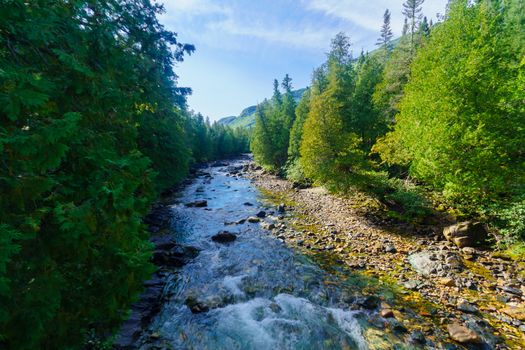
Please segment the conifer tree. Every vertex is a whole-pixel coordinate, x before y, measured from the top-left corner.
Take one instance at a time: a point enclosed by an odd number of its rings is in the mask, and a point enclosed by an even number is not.
[[[381,47],[384,51],[388,53],[392,50],[392,39],[393,35],[390,22],[391,22],[391,14],[389,10],[387,9],[384,14],[383,17],[383,24],[381,28],[381,31],[380,38],[378,38],[376,45]]]
[[[421,5],[424,3],[424,0],[406,0],[403,4],[403,10],[402,12],[405,16],[408,21],[406,22],[408,25],[408,29],[410,36],[410,50],[413,51],[415,50],[415,35],[422,17],[421,13],[422,9]]]
[[[327,73],[327,79],[328,83],[326,88],[319,96],[312,96],[309,115],[304,124],[304,131],[300,151],[301,156],[300,161],[306,176],[320,182],[333,182],[351,170],[361,155],[356,149],[359,139],[357,135],[348,131],[349,118],[352,112],[352,106],[351,101],[348,97],[352,94],[354,86],[354,72],[352,68],[349,37],[340,32],[332,42],[332,48],[328,56]]]

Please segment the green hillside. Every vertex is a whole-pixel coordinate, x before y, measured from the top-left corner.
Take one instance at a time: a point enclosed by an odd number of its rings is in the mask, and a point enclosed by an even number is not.
[[[252,128],[255,124],[255,117],[256,105],[245,108],[237,117],[229,117],[221,118],[218,123],[229,126],[234,128],[238,127],[247,128]],[[294,90],[292,93],[296,101],[299,102],[307,88],[301,88],[303,89]]]

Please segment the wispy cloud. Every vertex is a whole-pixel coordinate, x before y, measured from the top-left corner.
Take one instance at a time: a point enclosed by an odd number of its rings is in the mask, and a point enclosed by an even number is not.
[[[330,40],[338,31],[334,29],[324,28],[318,28],[311,25],[301,26],[303,25],[296,26],[277,24],[261,23],[263,22],[241,23],[229,17],[227,20],[212,22],[208,23],[208,29],[213,32],[218,32],[230,35],[242,37],[249,39],[257,39],[262,40],[270,44],[278,44],[301,49],[325,49]]]
[[[383,4],[379,1],[347,0],[304,0],[303,2],[308,10],[318,11],[330,16],[343,19],[352,23],[364,29],[376,31],[381,25],[382,18],[378,18],[375,11],[372,10]]]

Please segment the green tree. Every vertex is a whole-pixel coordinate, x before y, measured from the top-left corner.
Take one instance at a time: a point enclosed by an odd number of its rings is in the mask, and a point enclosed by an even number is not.
[[[383,24],[381,28],[380,37],[375,44],[378,46],[386,53],[391,52],[392,48],[392,42],[393,34],[391,28],[391,15],[390,11],[386,8],[383,18]]]
[[[523,160],[523,143],[525,139],[525,116],[523,81],[524,70],[523,45],[515,45],[517,41],[523,43],[524,33],[523,28],[515,22],[512,2],[481,1],[471,4],[465,0],[456,0],[451,3],[446,20],[434,28],[426,45],[421,48],[413,64],[411,78],[400,106],[400,112],[394,130],[377,145],[383,159],[389,163],[409,165],[411,174],[417,178],[431,184],[457,203],[481,204],[522,194],[525,170]]]
[[[419,26],[422,17],[421,13],[422,9],[421,5],[424,3],[424,0],[406,0],[403,4],[403,9],[402,13],[404,14],[408,21],[405,23],[408,23],[408,34],[410,34],[410,50],[414,52],[416,43],[415,40],[415,36]]]
[[[193,46],[179,43],[175,34],[166,30],[157,19],[163,8],[147,0],[31,1],[14,0],[2,2],[0,16],[0,296],[0,349],[81,349],[87,332],[104,337],[116,329],[153,268],[149,262],[151,247],[142,219],[157,193],[179,182],[187,173],[195,143],[204,139],[202,120],[192,120],[186,109],[185,97],[191,89],[178,87],[173,65],[194,50]],[[245,135],[226,129],[228,152],[237,152],[236,144],[246,146]],[[192,123],[199,132],[192,135]]]
[[[350,50],[350,42],[348,37],[341,33],[332,40],[332,49],[328,56],[327,73],[327,87],[320,95],[311,97],[310,111],[304,125],[303,137],[300,149],[300,162],[306,176],[322,183],[332,182],[348,173],[356,164],[356,159],[362,156],[355,146],[360,142],[359,138],[355,133],[349,132],[349,118],[352,113],[352,102],[348,97],[352,94],[355,82]]]

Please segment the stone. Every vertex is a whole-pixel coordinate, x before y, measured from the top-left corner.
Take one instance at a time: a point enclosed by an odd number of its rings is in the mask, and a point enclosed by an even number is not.
[[[242,204],[245,206],[253,206],[253,204],[249,202],[246,202]]]
[[[266,230],[271,230],[276,228],[274,227],[276,227],[274,223],[269,223],[265,222],[261,224],[261,227]]]
[[[256,215],[256,217],[261,218],[265,218],[266,216],[266,212],[261,210],[262,211],[259,211]]]
[[[414,270],[420,274],[425,276],[429,276],[433,274],[439,269],[440,263],[436,261],[431,252],[427,251],[422,251],[424,252],[415,253],[408,256],[408,260]]]
[[[211,237],[211,238],[214,242],[221,243],[226,243],[233,242],[237,237],[236,235],[230,232],[226,231],[222,231]]]
[[[408,331],[405,325],[401,322],[395,319],[391,319],[393,320],[389,321],[390,326],[393,331],[399,333],[405,333]]]
[[[453,225],[444,228],[443,233],[446,239],[452,242],[460,248],[477,246],[481,245],[485,242],[488,237],[488,232],[483,224],[479,222],[466,221]]]
[[[393,318],[394,316],[393,310],[388,308],[384,308],[386,309],[382,309],[380,313],[380,316],[384,318]]]
[[[506,285],[504,285],[501,289],[505,292],[511,294],[517,295],[520,296],[522,295],[522,291],[519,289]]]
[[[410,342],[418,344],[425,344],[426,342],[426,340],[424,334],[420,331],[416,330],[411,333],[409,337],[410,341]]]
[[[515,306],[511,305],[499,310],[503,313],[504,313],[509,316],[520,321],[525,321],[525,305],[521,305]]]
[[[284,213],[286,209],[286,207],[284,203],[282,203],[278,205],[278,212],[280,213]]]
[[[478,312],[478,308],[473,304],[472,304],[465,300],[460,300],[457,305],[457,309],[466,313],[476,313]]]
[[[252,216],[253,217],[250,217],[246,220],[250,223],[259,223],[261,221],[260,218]]]
[[[191,296],[186,299],[185,303],[191,311],[192,313],[196,314],[206,312],[209,310],[209,307],[203,303],[198,301],[197,299]]]
[[[455,280],[451,278],[445,277],[443,278],[441,278],[438,280],[439,284],[450,287],[452,287],[456,285]]]
[[[402,285],[407,289],[412,290],[417,290],[419,287],[419,282],[414,280],[410,280],[406,282]]]
[[[371,310],[375,309],[380,305],[381,301],[379,297],[375,296],[366,296],[360,303],[360,305],[364,307],[366,309]]]
[[[478,344],[482,342],[481,337],[477,333],[470,329],[458,323],[455,323],[447,325],[447,329],[451,338],[456,341],[462,344]]]
[[[384,246],[384,251],[387,253],[397,253],[397,250],[395,246],[391,244],[388,244]]]
[[[188,207],[207,207],[208,204],[206,200],[199,200],[191,202],[185,204],[187,208]]]

